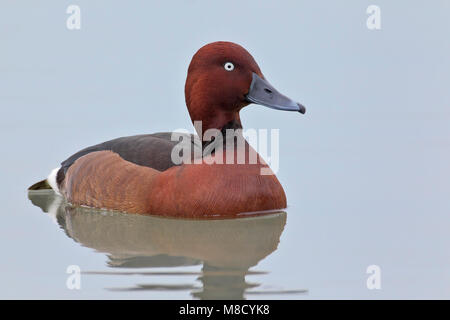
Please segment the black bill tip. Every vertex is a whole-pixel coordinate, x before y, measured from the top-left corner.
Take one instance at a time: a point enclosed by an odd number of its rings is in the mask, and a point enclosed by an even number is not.
[[[299,103],[297,103],[297,104],[299,108],[298,112],[302,113],[300,114],[305,114],[306,112],[306,108],[302,105]]]

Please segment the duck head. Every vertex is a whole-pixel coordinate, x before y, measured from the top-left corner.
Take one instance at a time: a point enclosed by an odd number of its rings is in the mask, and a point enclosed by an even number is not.
[[[244,107],[252,103],[279,110],[300,112],[304,114],[306,110],[304,106],[279,93],[265,78],[256,62],[246,49],[237,44],[229,42],[215,42],[206,45],[199,49],[193,57],[189,66],[185,87],[185,98],[192,122],[197,121],[202,121],[202,131],[213,128],[221,130],[225,127],[242,128],[238,112]]]

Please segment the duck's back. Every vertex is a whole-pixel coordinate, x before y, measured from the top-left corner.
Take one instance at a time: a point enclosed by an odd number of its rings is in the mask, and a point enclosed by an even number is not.
[[[111,151],[118,154],[123,159],[138,165],[150,167],[159,171],[163,171],[175,165],[171,158],[172,148],[180,142],[171,140],[172,132],[158,132],[160,133],[138,135],[118,138],[111,140],[92,146],[86,148],[76,153],[61,163],[61,167],[65,174],[69,167],[79,158],[89,153],[99,151]],[[188,135],[194,145],[194,135]]]
[[[123,159],[137,165],[151,168],[160,171],[164,171],[171,167],[180,164],[172,162],[172,149],[180,142],[172,139],[172,132],[160,132],[158,133],[137,135],[117,138],[82,149],[65,160],[61,163],[61,167],[55,172],[56,176],[56,182],[58,186],[62,183],[69,168],[80,158],[91,153],[101,151],[111,151],[117,154]],[[44,180],[31,186],[28,190],[34,190],[51,187]],[[195,135],[185,134],[183,141],[191,141],[192,153],[195,147]]]

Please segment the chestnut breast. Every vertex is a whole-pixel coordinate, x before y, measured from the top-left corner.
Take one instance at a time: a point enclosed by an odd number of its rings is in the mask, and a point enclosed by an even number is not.
[[[84,205],[92,207],[118,210],[133,213],[151,214],[178,217],[194,217],[235,216],[239,213],[281,209],[286,207],[286,198],[283,189],[275,175],[261,175],[261,168],[267,169],[267,165],[259,161],[255,164],[207,164],[213,162],[211,158],[205,157],[206,163],[176,166],[162,172],[154,169],[134,164],[124,160],[115,153],[108,151],[101,151],[88,154],[78,159],[68,170],[64,182],[63,193],[70,203],[77,205]]]

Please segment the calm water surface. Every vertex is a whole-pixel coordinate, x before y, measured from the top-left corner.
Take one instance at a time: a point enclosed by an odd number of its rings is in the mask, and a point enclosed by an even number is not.
[[[97,270],[83,270],[83,278],[106,276],[111,282],[104,289],[108,291],[125,292],[180,292],[201,299],[242,299],[250,295],[283,294],[298,294],[306,292],[306,290],[267,287],[258,282],[252,282],[245,279],[254,275],[263,275],[268,272],[249,270],[276,250],[286,222],[286,213],[282,212],[256,217],[222,220],[195,220],[173,219],[111,212],[71,206],[52,191],[34,191],[29,193],[29,198],[33,204],[39,207],[63,230],[66,235],[80,245],[106,255],[108,268],[101,268]],[[117,283],[114,279],[120,277],[127,278],[128,284]]]

